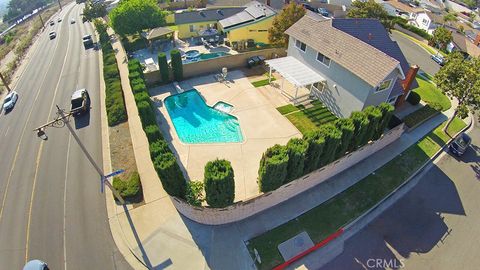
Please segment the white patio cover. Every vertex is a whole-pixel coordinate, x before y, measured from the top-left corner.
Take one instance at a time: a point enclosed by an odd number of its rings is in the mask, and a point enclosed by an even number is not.
[[[303,63],[291,56],[285,56],[287,57],[278,58],[265,61],[268,66],[272,69],[276,70],[280,75],[286,79],[291,83],[297,87],[304,87],[312,84],[318,82],[322,82],[326,79]]]

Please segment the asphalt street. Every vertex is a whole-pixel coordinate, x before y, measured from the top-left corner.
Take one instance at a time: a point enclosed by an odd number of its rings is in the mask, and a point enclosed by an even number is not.
[[[472,147],[460,158],[446,154],[437,164],[432,166],[419,180],[418,184],[408,193],[383,213],[375,220],[345,243],[344,252],[321,269],[382,269],[387,268],[416,269],[477,269],[480,262],[478,244],[480,233],[480,209],[478,205],[478,199],[480,192],[480,130],[478,121],[475,128],[470,134],[473,140]]]
[[[392,39],[396,41],[406,58],[410,65],[414,65],[415,64],[419,66],[421,70],[429,74],[433,75],[439,71],[440,66],[430,58],[430,54],[421,47],[406,37],[401,34],[397,32],[393,31],[391,35]]]
[[[0,174],[0,269],[21,269],[27,260],[40,259],[48,263],[51,269],[126,269],[130,268],[116,248],[108,225],[104,194],[100,193],[99,176],[91,165],[66,127],[53,127],[46,130],[47,140],[40,139],[32,130],[56,117],[56,104],[69,111],[70,105],[70,96],[76,89],[87,88],[91,97],[91,112],[77,119],[71,119],[71,123],[95,161],[102,167],[102,144],[100,118],[100,102],[99,98],[100,82],[98,52],[93,49],[85,50],[82,43],[82,35],[93,34],[93,27],[87,23],[83,24],[80,16],[84,6],[71,3],[53,17],[55,26],[47,26],[37,41],[37,46],[15,88],[19,95],[19,99],[13,110],[0,114],[0,151],[1,155]],[[50,40],[48,34],[51,30],[57,33],[56,39]],[[76,23],[70,24],[71,17],[75,19]],[[62,22],[58,23],[56,18],[63,18]]]

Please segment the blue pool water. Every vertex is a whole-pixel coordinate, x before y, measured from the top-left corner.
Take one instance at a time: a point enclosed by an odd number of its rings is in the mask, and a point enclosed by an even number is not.
[[[242,142],[243,138],[238,120],[237,118],[229,114],[217,110],[207,105],[196,89],[193,89],[180,94],[170,96],[165,99],[165,104],[176,131],[181,141],[185,143],[195,144],[204,143],[219,143]]]

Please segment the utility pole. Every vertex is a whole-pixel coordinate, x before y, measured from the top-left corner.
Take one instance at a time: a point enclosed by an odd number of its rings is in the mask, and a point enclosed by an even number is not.
[[[11,90],[3,75],[2,74],[1,72],[0,74],[0,80],[1,80],[3,84],[6,88],[8,91],[9,92],[11,92]]]
[[[59,4],[60,10],[62,10],[62,6],[60,2],[60,0],[57,0],[58,4]]]
[[[96,170],[101,177],[102,185],[104,184],[108,186],[114,195],[121,204],[125,204],[125,202],[117,190],[112,186],[110,182],[105,179],[105,176],[102,170],[96,163],[83,144],[71,126],[69,122],[69,118],[72,114],[72,111],[67,114],[56,104],[57,110],[57,118],[35,129],[34,129],[39,137],[43,137],[46,138],[45,132],[45,128],[48,127],[58,126],[63,123],[65,125],[66,125],[71,134],[74,138],[87,158]]]
[[[38,11],[38,13],[42,26],[43,29],[45,29],[45,24],[41,15],[41,11]]]

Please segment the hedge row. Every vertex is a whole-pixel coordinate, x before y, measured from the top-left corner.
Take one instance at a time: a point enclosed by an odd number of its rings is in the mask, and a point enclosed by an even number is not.
[[[276,189],[286,183],[320,168],[345,155],[346,151],[353,151],[367,143],[371,140],[378,139],[388,125],[393,113],[393,106],[387,103],[382,103],[378,107],[368,106],[364,111],[358,112],[353,112],[350,118],[336,120],[335,122],[323,125],[317,130],[306,133],[302,139],[298,138],[294,138],[289,141],[286,146],[276,145],[268,149],[262,156],[258,173],[258,178],[259,188],[261,192],[268,192]]]
[[[137,201],[141,192],[141,183],[139,174],[136,171],[131,173],[128,179],[129,180],[122,180],[118,177],[114,177],[113,181],[113,185],[116,190],[120,193],[120,196],[126,200],[131,201]]]
[[[169,148],[161,133],[157,124],[153,104],[150,98],[145,82],[141,64],[135,59],[128,62],[130,83],[144,131],[149,142],[150,155],[157,173],[165,190],[169,195],[185,199],[187,190],[187,184],[184,176],[178,164],[175,156]]]
[[[431,35],[429,34],[425,31],[412,25],[408,24],[405,20],[400,20],[394,20],[394,23],[398,24],[399,26],[416,34],[430,41]]]
[[[110,39],[106,30],[106,25],[96,19],[95,24],[96,29],[100,36],[100,40],[103,54],[103,72],[106,89],[106,95],[105,99],[108,122],[109,126],[114,126],[127,120],[127,115],[123,93],[121,85],[120,75],[118,69],[115,53],[110,43]]]

